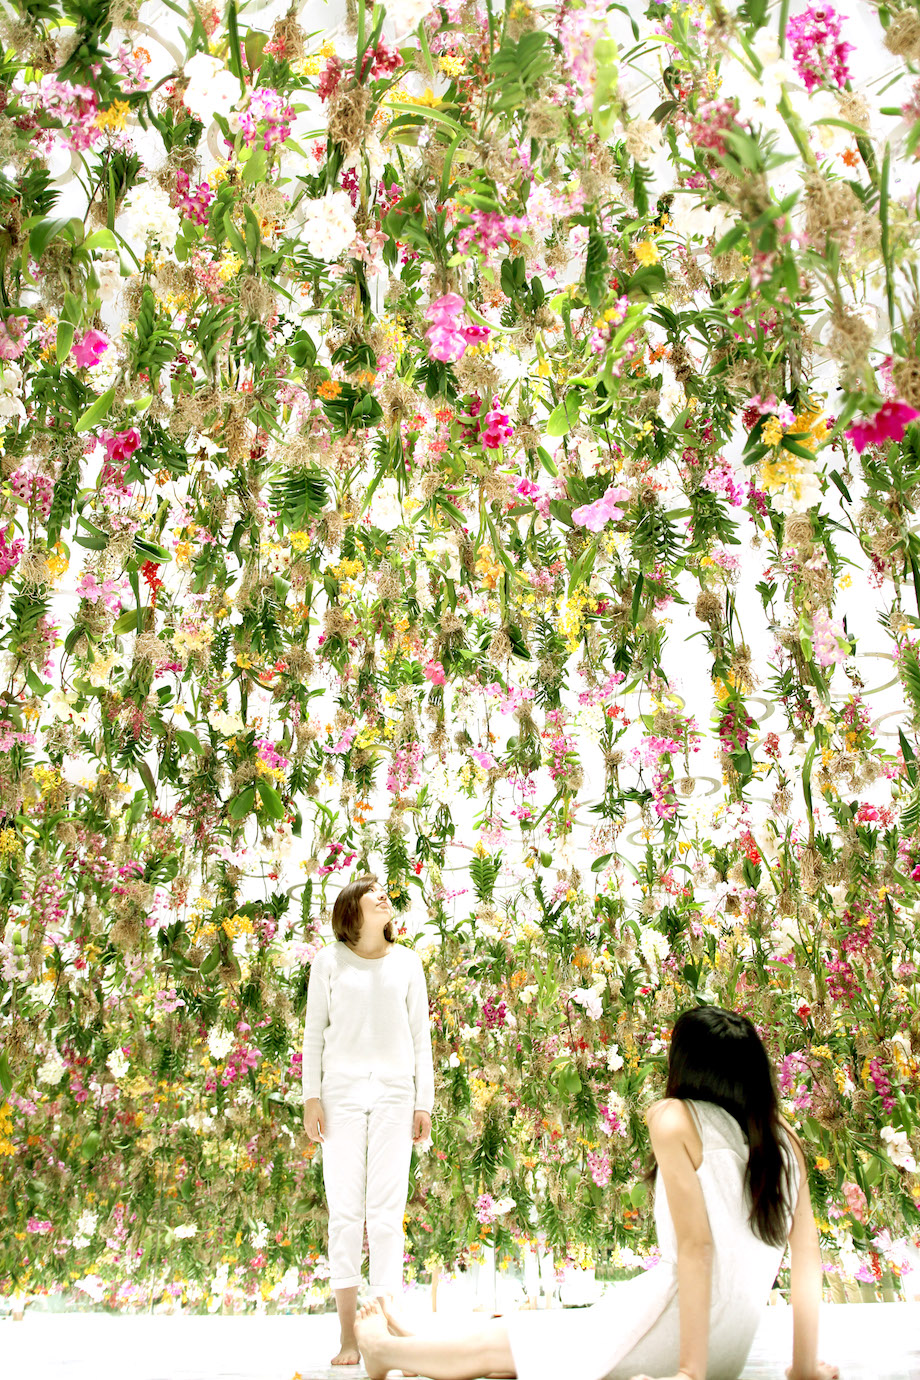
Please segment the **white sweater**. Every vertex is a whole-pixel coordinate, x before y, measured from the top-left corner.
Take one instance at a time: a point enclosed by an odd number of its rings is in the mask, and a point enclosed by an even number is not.
[[[427,988],[423,967],[415,951],[394,943],[380,959],[367,959],[353,953],[344,942],[334,941],[316,954],[311,966],[303,1044],[303,1100],[321,1096],[322,1076],[332,1075],[358,1078],[372,1074],[389,1083],[415,1080],[415,1109],[431,1112],[435,1096]]]

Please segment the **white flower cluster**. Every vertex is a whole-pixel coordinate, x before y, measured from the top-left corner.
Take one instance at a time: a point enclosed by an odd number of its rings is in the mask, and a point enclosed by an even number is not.
[[[87,1208],[81,1215],[77,1222],[72,1244],[75,1249],[83,1249],[91,1244],[91,1240],[96,1230],[98,1219],[98,1214]]]
[[[52,1051],[36,1072],[36,1078],[38,1082],[51,1086],[59,1084],[66,1072],[66,1066],[56,1051]]]
[[[129,1062],[123,1053],[121,1049],[117,1048],[109,1054],[106,1062],[108,1067],[116,1081],[120,1082],[127,1076],[129,1069]]]
[[[118,228],[138,256],[142,258],[146,250],[148,239],[158,242],[163,252],[172,258],[172,249],[180,233],[182,219],[179,210],[171,206],[168,194],[152,180],[135,186],[127,193],[118,224]]]
[[[892,1163],[910,1173],[917,1172],[917,1163],[912,1151],[908,1138],[905,1132],[890,1126],[884,1126],[880,1132],[880,1137],[885,1144],[887,1153]]]
[[[670,947],[667,937],[659,931],[649,927],[644,927],[640,939],[639,948],[653,976],[657,976],[659,963],[670,954]]]
[[[242,99],[240,82],[228,71],[224,61],[200,51],[186,62],[184,70],[189,83],[182,97],[184,103],[207,127],[217,114],[227,118],[235,105]]]
[[[347,192],[339,190],[320,198],[308,200],[303,203],[304,220],[303,235],[307,250],[312,257],[328,262],[336,260],[354,241],[356,234],[351,203]]]
[[[235,1042],[234,1033],[213,1028],[209,1033],[207,1042],[211,1056],[216,1060],[221,1060],[229,1053]]]

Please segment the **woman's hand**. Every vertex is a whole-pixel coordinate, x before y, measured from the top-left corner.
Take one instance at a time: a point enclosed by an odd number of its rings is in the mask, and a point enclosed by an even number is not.
[[[303,1120],[304,1128],[311,1141],[320,1142],[324,1141],[324,1134],[325,1124],[323,1107],[320,1098],[311,1098],[304,1103],[303,1112]]]
[[[787,1380],[839,1380],[839,1370],[837,1366],[818,1361],[814,1370],[810,1375],[796,1374],[791,1366],[785,1372]]]
[[[431,1130],[431,1118],[429,1113],[421,1110],[414,1111],[413,1134],[413,1143],[418,1145],[430,1138]]]

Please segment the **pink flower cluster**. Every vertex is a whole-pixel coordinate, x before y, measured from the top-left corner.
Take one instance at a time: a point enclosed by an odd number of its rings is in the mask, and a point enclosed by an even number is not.
[[[869,444],[880,445],[890,440],[897,442],[901,441],[907,426],[920,416],[920,412],[905,402],[898,399],[890,399],[885,401],[872,418],[856,423],[843,433],[853,444],[855,449],[861,454]]]
[[[215,195],[207,182],[199,183],[196,189],[192,192],[190,175],[184,170],[179,169],[176,178],[176,198],[178,206],[186,218],[200,225],[205,225],[208,220],[209,208]]]
[[[46,475],[33,473],[25,468],[20,468],[13,473],[10,480],[11,487],[15,495],[35,510],[37,515],[43,520],[47,519],[50,513],[54,488],[52,480]]]
[[[593,1182],[600,1188],[604,1188],[610,1183],[612,1171],[610,1157],[605,1151],[592,1151],[587,1154],[587,1163]]]
[[[433,659],[428,661],[424,668],[424,676],[432,685],[439,686],[446,684],[446,676],[445,669],[440,661]]]
[[[792,47],[792,61],[809,94],[820,85],[832,85],[843,89],[850,77],[847,65],[847,54],[855,48],[841,39],[841,18],[830,5],[811,6],[802,14],[791,19],[785,32]]]
[[[623,518],[623,511],[618,505],[631,497],[630,489],[621,485],[611,485],[601,497],[592,504],[580,506],[572,511],[572,519],[575,524],[583,526],[594,532],[600,532],[609,521],[617,521]]]
[[[122,464],[128,460],[140,444],[140,432],[133,427],[117,433],[103,432],[100,439],[106,450],[109,461],[115,464]]]
[[[24,353],[26,346],[24,334],[28,321],[28,317],[12,315],[0,322],[0,359],[9,360],[16,360]]]
[[[293,107],[274,89],[259,87],[251,93],[247,108],[239,117],[239,125],[247,147],[251,147],[261,138],[263,149],[267,152],[277,145],[283,144],[290,134],[294,115]]]
[[[495,249],[509,242],[512,235],[518,234],[526,228],[526,218],[519,216],[506,216],[498,212],[472,211],[470,223],[461,227],[457,235],[456,244],[458,253],[466,253],[472,249],[484,252]]]
[[[484,448],[498,449],[513,437],[514,431],[509,415],[501,410],[501,404],[498,395],[493,395],[492,407],[485,415],[485,424],[481,432],[481,441]]]
[[[8,543],[7,539],[13,530],[12,523],[5,528],[0,530],[0,579],[5,578],[16,566],[22,553],[24,545],[23,540],[18,538]]]
[[[733,507],[741,505],[745,499],[745,489],[743,484],[737,479],[729,461],[721,454],[711,460],[709,467],[700,482],[700,486],[710,492],[723,495]]]
[[[428,344],[429,357],[444,363],[457,362],[463,357],[467,346],[488,337],[490,332],[488,327],[460,322],[465,309],[464,299],[457,293],[448,293],[431,302],[425,312],[425,318],[432,323],[424,334]]]
[[[79,340],[75,340],[71,348],[71,356],[78,367],[93,368],[98,364],[103,353],[108,349],[111,342],[103,333],[95,329],[89,329]]]
[[[102,603],[110,613],[119,613],[122,607],[121,596],[124,590],[124,584],[111,578],[107,578],[100,583],[94,572],[88,572],[83,575],[76,591],[79,596],[91,603]]]
[[[496,1206],[493,1197],[487,1193],[483,1193],[478,1198],[475,1205],[475,1211],[477,1219],[482,1225],[490,1225],[496,1220]]]
[[[851,644],[840,620],[832,620],[823,610],[819,610],[812,617],[813,635],[813,649],[816,660],[824,668],[844,662],[851,653]]]
[[[279,770],[285,772],[290,762],[277,751],[269,739],[256,741],[257,764],[262,766],[271,772]]]
[[[386,785],[389,792],[393,794],[399,794],[411,785],[418,784],[421,778],[422,748],[419,742],[415,741],[396,749],[393,760],[388,770]]]
[[[604,318],[593,327],[590,343],[591,351],[596,354],[601,353],[605,350],[615,332],[626,318],[629,306],[629,299],[622,295],[614,305],[605,313]]]

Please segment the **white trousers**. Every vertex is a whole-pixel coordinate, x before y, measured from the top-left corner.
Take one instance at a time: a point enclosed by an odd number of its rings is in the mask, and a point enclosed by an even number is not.
[[[374,1294],[398,1293],[402,1284],[404,1248],[403,1220],[407,1198],[414,1111],[414,1082],[385,1084],[373,1075],[356,1080],[323,1079],[321,1097],[325,1118],[322,1165],[329,1216],[329,1244],[330,1284],[333,1291],[360,1285],[365,1223],[369,1250],[370,1289]]]

